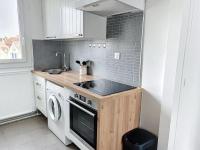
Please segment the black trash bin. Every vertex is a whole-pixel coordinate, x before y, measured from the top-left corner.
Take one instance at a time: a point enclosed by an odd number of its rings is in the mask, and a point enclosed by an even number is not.
[[[127,133],[124,135],[122,140],[123,144],[123,150],[157,150],[157,142],[158,140],[156,136],[149,132],[143,129],[141,129],[137,128],[137,129],[132,130]]]

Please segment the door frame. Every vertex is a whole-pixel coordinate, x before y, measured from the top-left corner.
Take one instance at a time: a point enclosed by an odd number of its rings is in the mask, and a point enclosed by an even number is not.
[[[193,22],[194,16],[193,11],[193,7],[195,7],[191,0],[186,0],[186,2],[187,4],[184,10],[183,18],[184,17],[182,24],[180,45],[179,48],[179,55],[177,69],[176,77],[174,94],[174,98],[172,110],[171,115],[171,120],[169,136],[168,145],[168,150],[174,150],[175,145],[176,141],[176,136],[177,124],[178,124],[180,108],[182,99],[181,98],[181,93],[183,88],[185,84],[185,80],[183,72],[184,70],[185,59],[187,50],[187,47],[189,43],[190,35],[190,30]]]

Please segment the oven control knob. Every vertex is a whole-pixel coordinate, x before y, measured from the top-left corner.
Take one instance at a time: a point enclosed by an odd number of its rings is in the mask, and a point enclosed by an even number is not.
[[[92,101],[90,100],[88,100],[87,103],[88,105],[92,105]]]
[[[79,97],[78,94],[74,94],[74,97],[77,98]]]

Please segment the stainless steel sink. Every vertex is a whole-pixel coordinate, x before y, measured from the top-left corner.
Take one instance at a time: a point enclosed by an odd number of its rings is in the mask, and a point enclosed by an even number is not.
[[[60,74],[65,71],[62,69],[50,69],[46,71],[50,74]]]
[[[63,68],[65,69],[59,68],[47,69],[41,70],[44,72],[48,72],[50,74],[62,74],[60,73],[70,71],[70,68],[68,67]]]

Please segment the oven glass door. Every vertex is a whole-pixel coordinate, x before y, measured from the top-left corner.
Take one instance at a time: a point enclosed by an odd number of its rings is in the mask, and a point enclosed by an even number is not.
[[[96,143],[97,125],[97,112],[94,110],[84,105],[79,102],[78,102],[71,97],[70,98],[70,102],[71,100],[70,107],[70,129],[72,130],[85,141],[92,147],[95,149],[96,149]]]

